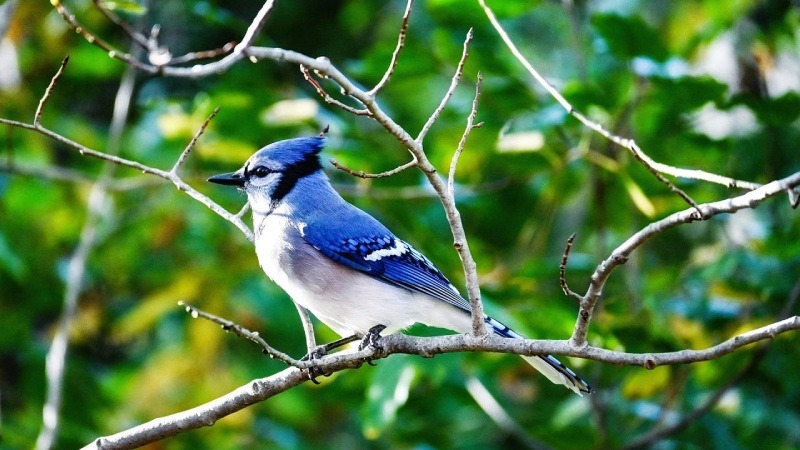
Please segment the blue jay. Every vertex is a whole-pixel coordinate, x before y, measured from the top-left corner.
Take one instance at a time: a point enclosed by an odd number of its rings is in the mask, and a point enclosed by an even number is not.
[[[240,170],[208,178],[210,182],[237,187],[245,192],[252,209],[256,251],[260,265],[266,274],[298,303],[343,337],[352,335],[367,336],[381,330],[392,333],[418,323],[468,333],[472,331],[471,306],[442,273],[424,256],[410,245],[397,237],[376,219],[344,200],[332,187],[322,168],[319,157],[325,139],[321,137],[304,137],[276,142],[263,148],[250,157]],[[550,355],[523,358],[554,383],[563,385],[580,395],[592,392],[592,388],[571,370]],[[486,315],[485,322],[489,331],[506,338],[523,338],[508,327]]]

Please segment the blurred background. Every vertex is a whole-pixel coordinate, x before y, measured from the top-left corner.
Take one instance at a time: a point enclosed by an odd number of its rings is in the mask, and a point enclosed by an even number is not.
[[[107,434],[209,401],[251,380],[285,368],[250,343],[186,314],[176,303],[179,299],[259,331],[273,346],[298,357],[307,351],[293,303],[260,270],[252,247],[239,230],[164,181],[124,168],[111,168],[36,133],[3,125],[0,133],[0,448],[31,448],[40,432],[46,389],[45,361],[68,298],[74,298],[75,323],[69,335],[60,422],[53,448],[76,448]],[[583,399],[539,376],[518,357],[490,354],[451,354],[429,359],[399,355],[289,391],[203,428],[152,444],[152,449],[339,448],[475,449],[480,448],[619,448],[644,442],[656,448],[797,448],[800,444],[799,334],[777,337],[765,354],[756,344],[711,362],[647,369],[565,358],[598,392]],[[485,79],[477,117],[485,126],[472,132],[459,165],[456,192],[489,313],[531,338],[567,339],[574,325],[577,305],[560,291],[558,269],[567,237],[578,233],[566,276],[573,290],[583,293],[594,267],[629,236],[652,221],[688,207],[622,149],[581,126],[540,89],[508,51],[475,1],[420,0],[413,7],[406,45],[392,79],[379,96],[381,106],[414,136],[446,92],[469,27],[476,32],[461,85],[424,143],[432,162],[445,174],[469,113],[479,70]],[[659,162],[762,183],[800,171],[800,14],[797,1],[496,0],[489,3],[525,56],[580,110],[621,136],[632,137]],[[204,182],[209,175],[236,169],[255,150],[273,141],[331,129],[324,160],[337,189],[429,256],[461,288],[464,276],[441,205],[417,170],[378,180],[356,179],[329,166],[328,158],[367,172],[385,171],[409,160],[407,152],[377,124],[324,104],[293,64],[242,61],[223,74],[192,80],[137,74],[71,30],[48,2],[0,0],[0,117],[31,122],[40,97],[65,55],[71,60],[44,111],[43,125],[88,147],[168,170],[212,109],[221,108],[181,171],[188,183],[235,212],[245,203],[244,195]],[[800,311],[800,219],[782,195],[753,210],[682,226],[650,240],[611,276],[591,326],[588,340],[594,345],[629,352],[656,352],[705,347]],[[368,88],[381,79],[396,43],[405,1],[279,1],[256,43],[328,58],[355,81]],[[255,1],[107,1],[102,2],[139,31],[161,24],[160,42],[174,55],[216,48],[240,38],[262,4]],[[134,51],[130,39],[88,0],[66,0],[78,21],[122,51]],[[684,179],[677,184],[699,202],[719,200],[743,191]],[[334,340],[334,333],[318,323],[318,341]],[[663,436],[641,440],[649,431],[678,425]],[[112,126],[115,102],[129,105]],[[415,326],[411,334],[436,334],[442,331]],[[107,190],[93,189],[93,181],[105,177]]]

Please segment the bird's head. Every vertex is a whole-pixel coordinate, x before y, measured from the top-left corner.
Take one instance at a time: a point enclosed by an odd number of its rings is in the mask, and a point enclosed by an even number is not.
[[[223,185],[234,186],[245,191],[254,210],[265,208],[269,210],[273,209],[277,203],[290,192],[299,179],[321,170],[319,154],[323,147],[324,137],[304,137],[275,142],[261,149],[252,155],[239,170],[210,177],[208,181]]]

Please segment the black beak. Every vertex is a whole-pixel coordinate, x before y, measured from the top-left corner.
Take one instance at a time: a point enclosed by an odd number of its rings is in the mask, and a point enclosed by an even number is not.
[[[241,187],[245,184],[245,179],[240,172],[232,172],[213,176],[207,179],[207,181],[218,184],[223,185],[236,186]]]

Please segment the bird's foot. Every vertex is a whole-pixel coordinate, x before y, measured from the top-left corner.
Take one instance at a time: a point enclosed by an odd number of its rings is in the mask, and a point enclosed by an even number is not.
[[[387,327],[379,324],[369,329],[367,333],[364,336],[359,346],[359,351],[363,350],[371,346],[376,349],[381,349],[382,347],[379,342],[381,337],[380,333]],[[370,365],[375,366],[372,359],[366,359],[366,362]]]
[[[320,345],[313,349],[299,360],[304,361],[312,361],[320,359],[328,354],[332,350],[340,347],[349,343],[357,341],[360,338],[356,335],[352,335],[323,345]],[[331,374],[325,372],[316,365],[308,368],[308,374],[309,380],[316,384],[321,384],[315,379],[319,376],[323,376],[327,377]]]
[[[324,345],[319,345],[299,360],[302,361],[309,361],[313,363],[320,359],[328,354],[328,348]],[[330,376],[330,374],[323,371],[317,364],[308,367],[307,371],[308,379],[315,384],[320,384],[316,377],[323,376]]]

